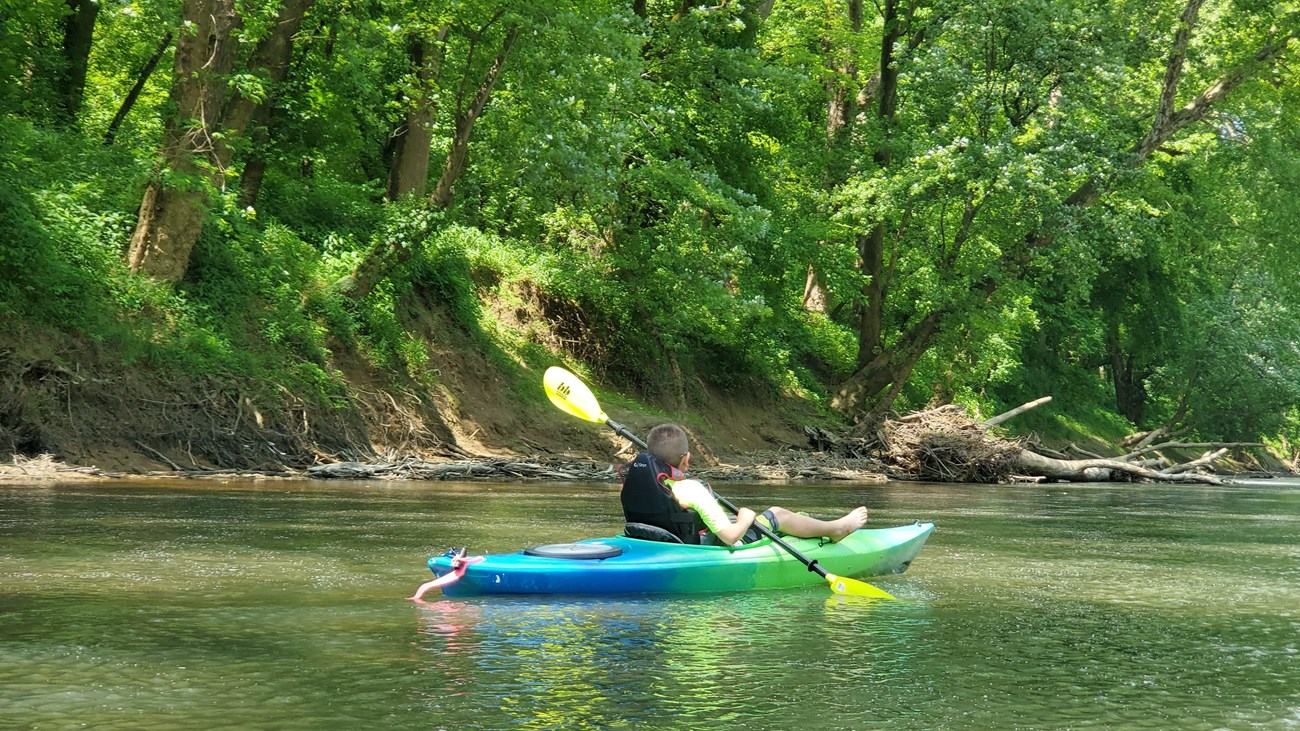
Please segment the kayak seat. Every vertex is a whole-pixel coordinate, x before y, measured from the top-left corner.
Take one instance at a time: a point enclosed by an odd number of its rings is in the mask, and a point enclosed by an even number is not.
[[[653,541],[672,543],[684,543],[678,536],[660,527],[638,522],[628,522],[625,526],[624,535],[631,538]]]

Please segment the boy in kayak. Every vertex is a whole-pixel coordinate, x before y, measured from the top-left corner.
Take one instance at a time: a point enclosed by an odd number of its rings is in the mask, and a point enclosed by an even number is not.
[[[688,439],[684,429],[675,424],[662,424],[653,428],[648,435],[649,451],[638,454],[625,473],[620,497],[626,520],[657,526],[674,534],[685,543],[720,543],[724,545],[738,545],[758,539],[758,533],[750,528],[755,521],[761,521],[770,531],[798,537],[826,537],[833,541],[838,541],[866,524],[868,516],[867,508],[860,506],[834,521],[825,521],[775,506],[758,514],[748,508],[740,507],[734,520],[729,517],[707,486],[696,480],[684,477],[690,457]]]

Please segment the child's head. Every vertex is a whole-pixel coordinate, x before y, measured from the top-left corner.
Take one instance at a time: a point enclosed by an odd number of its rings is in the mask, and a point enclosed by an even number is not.
[[[685,459],[689,457],[689,448],[687,435],[683,428],[673,423],[666,423],[653,427],[648,436],[648,445],[652,454],[657,458],[673,466],[685,469],[683,463]]]

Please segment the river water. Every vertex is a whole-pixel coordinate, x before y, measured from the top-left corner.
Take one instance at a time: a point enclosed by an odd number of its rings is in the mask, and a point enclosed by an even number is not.
[[[722,485],[719,492],[753,508],[776,504],[829,516],[866,503],[876,525],[934,521],[938,528],[907,574],[873,580],[900,599],[885,603],[832,596],[825,587],[684,597],[439,599],[423,607],[403,599],[428,577],[426,558],[454,546],[493,552],[616,533],[621,525],[614,485],[189,481],[0,487],[0,729],[722,729],[1300,729],[1300,482],[1262,481],[1236,486],[1073,485],[1017,486],[895,484]]]

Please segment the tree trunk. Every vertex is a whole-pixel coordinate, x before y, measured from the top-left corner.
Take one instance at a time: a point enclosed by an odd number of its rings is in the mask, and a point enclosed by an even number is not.
[[[104,145],[111,145],[114,141],[118,130],[136,102],[146,83],[164,54],[171,45],[173,36],[172,32],[167,32],[155,52],[146,62],[137,75],[136,81],[118,109],[105,134],[103,140]]]
[[[293,40],[314,0],[284,0],[275,25],[268,37],[261,42],[250,63],[251,70],[263,73],[270,85],[266,97],[257,103],[241,98],[234,103],[235,114],[227,114],[226,124],[237,134],[247,127],[251,127],[252,154],[248,158],[240,177],[240,206],[253,206],[257,199],[265,172],[266,161],[264,149],[270,139],[269,128],[273,118],[273,99],[278,93],[278,88],[287,79],[293,48]],[[245,108],[252,104],[251,112]]]
[[[262,184],[264,180],[267,162],[264,149],[271,139],[267,127],[272,123],[272,116],[268,111],[265,115],[265,121],[260,111],[254,118],[254,129],[252,137],[253,152],[244,164],[239,183],[239,204],[242,209],[256,206]]]
[[[518,28],[510,28],[506,32],[501,48],[490,66],[473,99],[467,106],[463,106],[463,94],[458,95],[455,133],[441,174],[434,191],[428,200],[429,207],[439,210],[447,209],[452,201],[453,186],[466,168],[469,140],[475,123],[483,112],[490,98],[492,90],[505,64],[511,48],[519,33]],[[335,283],[334,287],[356,301],[366,297],[379,282],[396,268],[409,259],[414,249],[412,242],[395,236],[391,241],[378,241],[361,261],[355,270]],[[468,75],[461,84],[462,92],[468,80]]]
[[[869,97],[860,81],[857,63],[852,51],[830,47],[830,71],[825,86],[827,94],[826,144],[831,154],[825,174],[825,186],[831,191],[846,181],[852,156],[840,149],[852,146],[859,115],[859,105],[867,103]],[[855,234],[855,242],[859,255],[859,267],[866,280],[861,299],[855,306],[859,322],[859,344],[857,363],[859,369],[880,355],[883,302],[884,224],[876,223],[868,232]],[[879,63],[881,72],[873,78],[877,103],[875,116],[885,129],[892,122],[896,109],[897,72],[883,72],[894,67],[893,46],[900,34],[896,0],[887,0],[882,10],[885,16],[886,36],[882,41]],[[864,23],[864,4],[862,0],[848,0],[846,7],[849,28],[854,35],[861,35]],[[891,157],[886,143],[880,143],[874,154],[877,165],[887,166]],[[894,84],[892,88],[881,88],[887,84]],[[805,301],[809,297],[806,286]],[[830,39],[823,42],[829,47]]]
[[[868,232],[857,236],[857,244],[861,270],[865,280],[859,320],[859,344],[857,362],[859,369],[865,368],[883,352],[883,327],[887,294],[884,282],[885,260],[884,252],[885,221],[877,220]],[[880,169],[888,168],[892,161],[890,133],[896,119],[898,92],[898,69],[894,52],[895,44],[904,36],[905,24],[899,16],[898,0],[885,0],[882,8],[884,29],[879,56],[876,117],[880,127],[881,140],[873,153],[873,159]]]
[[[205,174],[218,189],[225,189],[225,172],[235,152],[228,142],[242,135],[262,107],[270,102],[239,93],[225,102],[226,80],[233,69],[238,45],[232,33],[241,23],[233,0],[185,0],[181,33],[176,52],[175,77],[171,97],[177,112],[168,122],[164,137],[163,164],[187,180],[155,180],[146,193],[128,259],[132,271],[174,283],[183,277],[208,210],[208,199],[194,178]],[[284,80],[292,50],[292,39],[313,0],[284,0],[272,30],[251,55],[249,71],[262,75],[272,88]]]
[[[100,6],[96,0],[64,0],[69,12],[64,19],[64,32],[62,46],[64,66],[58,76],[57,88],[63,123],[69,127],[76,123],[84,95],[85,84],[95,25]]]
[[[827,312],[828,295],[814,266],[809,264],[806,276],[805,288],[802,300],[802,306],[806,311],[823,313]]]
[[[228,141],[241,137],[256,117],[268,118],[274,95],[286,77],[292,53],[293,38],[313,0],[283,0],[274,25],[269,33],[258,45],[248,61],[248,71],[253,75],[263,77],[266,93],[260,98],[236,92],[226,106],[220,120],[221,136],[215,142],[217,166],[221,169],[228,167],[234,158],[234,150]],[[224,177],[216,181],[219,187],[224,189]]]
[[[132,272],[175,283],[182,278],[207,212],[205,193],[195,179],[201,175],[200,160],[216,163],[211,135],[218,130],[227,77],[234,65],[236,45],[231,33],[238,23],[233,0],[185,0],[175,56],[174,79],[170,99],[175,111],[166,124],[160,162],[167,173],[158,175],[146,189],[127,259]]]
[[[1144,377],[1134,365],[1134,358],[1118,350],[1113,350],[1110,354],[1110,377],[1115,387],[1115,407],[1123,417],[1135,424],[1141,424],[1147,416],[1147,385],[1144,381]]]
[[[447,34],[447,26],[437,31],[435,43],[431,43],[425,38],[413,39],[408,52],[415,69],[418,87],[417,96],[408,106],[404,124],[396,133],[394,152],[387,183],[387,200],[396,200],[408,194],[424,197],[427,188],[430,156],[431,136],[430,126],[436,112],[436,100],[432,93],[431,85],[439,77],[445,52],[444,42]]]
[[[1125,353],[1115,333],[1107,341],[1110,360],[1110,374],[1115,392],[1116,406],[1119,413],[1136,425],[1140,425],[1144,420],[1147,403],[1147,395],[1145,383],[1146,371],[1137,366],[1135,357]]]
[[[199,235],[206,213],[206,195],[202,190],[184,186],[167,185],[155,180],[145,191],[139,212],[137,226],[129,249],[128,264],[132,272],[145,274],[164,281],[177,282],[183,277],[193,245]],[[195,173],[193,166],[177,159],[172,169]]]
[[[928,314],[918,322],[892,347],[876,356],[873,360],[853,374],[838,390],[832,400],[832,407],[844,413],[854,414],[873,404],[879,409],[882,402],[888,407],[892,400],[884,401],[876,398],[888,387],[893,385],[892,395],[896,396],[906,382],[919,358],[927,351],[945,313],[940,310]]]
[[[882,352],[886,294],[884,286],[884,248],[885,230],[883,222],[876,222],[868,233],[857,235],[857,245],[860,262],[860,270],[866,279],[863,285],[859,322],[859,345],[856,364],[860,368],[864,368]]]
[[[981,426],[986,429],[1002,423],[1020,414],[1033,409],[1052,400],[1052,396],[1047,396],[1028,402],[1006,412],[997,415],[982,422]]]
[[[466,168],[467,162],[468,145],[474,126],[481,115],[489,99],[493,88],[504,66],[510,50],[519,33],[518,28],[511,28],[507,32],[500,51],[494,60],[469,107],[462,111],[457,111],[454,138],[441,174],[434,191],[429,201],[433,206],[442,209],[449,207],[452,201],[454,185]]]

